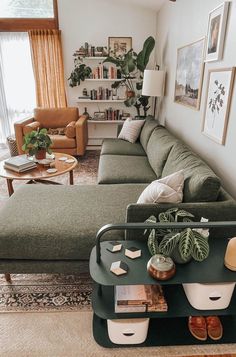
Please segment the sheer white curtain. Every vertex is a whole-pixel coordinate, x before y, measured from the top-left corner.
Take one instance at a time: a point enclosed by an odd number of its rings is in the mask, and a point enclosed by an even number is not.
[[[29,40],[28,33],[16,32],[2,32],[0,35],[0,143],[5,143],[7,135],[14,133],[14,122],[32,114],[33,109],[36,105],[35,85],[32,66]]]

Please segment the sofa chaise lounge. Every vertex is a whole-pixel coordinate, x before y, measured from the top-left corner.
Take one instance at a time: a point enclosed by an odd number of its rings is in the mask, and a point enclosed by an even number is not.
[[[203,216],[212,221],[227,220],[235,220],[236,214],[236,203],[225,191],[221,186],[220,180],[210,168],[194,153],[185,145],[154,120],[147,119],[142,129],[139,141],[134,144],[118,139],[106,139],[103,144],[100,159],[97,185],[60,186],[36,185],[25,185],[18,189],[8,201],[0,212],[0,273],[78,273],[87,263],[91,250],[95,243],[95,237],[98,230],[106,223],[143,222],[151,215],[155,215],[173,206],[185,209],[193,213],[198,220]],[[183,202],[178,204],[137,204],[138,197],[151,181],[168,175],[180,169],[184,169],[185,181]],[[117,239],[123,237],[123,232],[109,232],[106,238]],[[233,229],[225,232],[229,237],[235,234]],[[126,238],[131,238],[132,232]]]

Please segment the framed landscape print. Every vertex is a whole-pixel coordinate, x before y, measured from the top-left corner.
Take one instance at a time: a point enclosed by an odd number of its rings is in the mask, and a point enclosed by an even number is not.
[[[180,48],[177,51],[177,63],[175,84],[174,101],[180,104],[185,105],[197,110],[199,109],[200,105],[201,90],[204,65],[204,52],[205,38],[202,39]]]
[[[207,38],[206,49],[205,61],[213,61],[222,59],[223,53],[224,40],[226,28],[228,11],[229,6],[229,2],[225,2],[213,10],[209,13],[208,28]]]
[[[235,72],[235,67],[231,68],[217,69],[209,70],[208,78],[207,91],[207,97],[205,107],[205,111],[202,130],[203,134],[207,136],[218,143],[223,145],[225,141],[227,126],[231,98]]]
[[[128,52],[132,47],[132,37],[109,37],[108,40],[108,44],[109,54],[110,52],[116,56],[121,56]]]

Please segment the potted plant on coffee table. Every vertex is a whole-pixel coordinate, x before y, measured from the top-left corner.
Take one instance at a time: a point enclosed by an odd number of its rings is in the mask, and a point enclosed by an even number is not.
[[[39,129],[36,131],[34,130],[24,136],[24,144],[21,149],[27,152],[28,152],[30,156],[36,155],[35,156],[36,159],[41,160],[46,158],[46,153],[52,154],[52,150],[50,148],[52,144],[52,142],[48,134],[47,133],[47,129],[43,128],[44,129]]]

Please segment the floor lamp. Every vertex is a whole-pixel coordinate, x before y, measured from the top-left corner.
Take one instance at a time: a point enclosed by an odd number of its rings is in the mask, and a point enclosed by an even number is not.
[[[155,119],[155,117],[157,100],[157,97],[159,97],[163,96],[165,72],[160,70],[144,70],[144,74],[142,91],[142,95],[144,96],[148,96],[155,97],[154,106],[154,111],[153,115]]]

